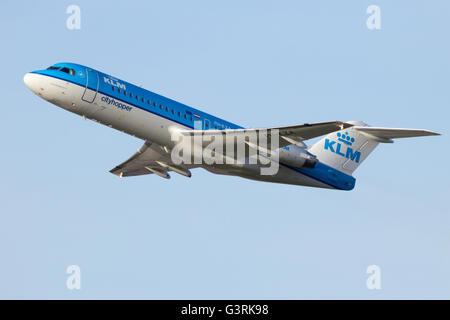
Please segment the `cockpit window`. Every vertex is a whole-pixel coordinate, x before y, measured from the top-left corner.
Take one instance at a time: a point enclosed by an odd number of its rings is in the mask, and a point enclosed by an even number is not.
[[[62,68],[60,71],[67,73],[73,76],[77,73],[75,71],[74,69],[70,69],[66,67]]]
[[[51,66],[46,69],[48,70],[58,70],[62,67]]]

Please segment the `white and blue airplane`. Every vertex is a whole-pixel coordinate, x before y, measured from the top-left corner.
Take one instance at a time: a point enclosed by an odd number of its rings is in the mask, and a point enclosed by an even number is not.
[[[144,145],[131,158],[109,171],[121,177],[154,174],[168,179],[170,170],[191,178],[191,168],[201,167],[216,174],[231,175],[262,181],[343,190],[352,190],[355,185],[355,179],[352,174],[374,149],[380,143],[392,143],[394,138],[398,138],[439,135],[428,130],[373,127],[359,121],[351,121],[345,122],[335,121],[274,128],[247,129],[170,99],[109,75],[82,65],[71,63],[59,63],[42,70],[34,71],[26,74],[23,79],[27,87],[40,97],[64,109],[144,140]],[[257,132],[268,129],[278,129],[279,135],[278,148],[278,171],[273,175],[260,175],[260,164],[235,165],[231,164],[175,164],[172,160],[170,154],[175,145],[171,138],[172,130],[180,130],[186,133],[201,131],[213,136],[223,135],[224,133]],[[323,135],[327,135],[312,146],[307,146],[303,141]]]

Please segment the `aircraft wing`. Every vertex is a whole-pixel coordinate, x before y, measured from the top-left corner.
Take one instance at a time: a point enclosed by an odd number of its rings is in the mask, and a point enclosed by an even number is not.
[[[142,175],[149,174],[156,174],[164,178],[170,178],[169,171],[173,171],[188,177],[191,176],[190,168],[196,167],[196,165],[177,165],[172,162],[171,157],[171,151],[164,147],[150,141],[146,141],[144,145],[130,158],[121,164],[110,170],[110,172],[121,177]],[[250,133],[256,133],[257,135],[263,130],[269,132],[275,129],[279,130],[279,148],[288,145],[294,144],[305,147],[302,141],[327,134],[353,125],[337,121],[331,122],[326,122],[282,127],[278,127],[259,129],[238,129],[216,130],[184,130],[178,131],[184,135],[191,135],[196,133],[209,136],[223,135],[227,133],[234,135],[246,135]],[[267,143],[270,144],[271,135],[267,135]],[[206,141],[205,146],[210,143]]]
[[[130,158],[126,161],[112,169],[110,172],[121,177],[142,175],[149,174],[156,174],[164,178],[168,179],[170,178],[169,171],[173,171],[188,177],[191,177],[191,173],[187,167],[173,164],[170,155],[170,151],[158,144],[146,141],[144,145]]]
[[[267,143],[271,144],[271,136],[270,134],[272,130],[278,130],[279,134],[279,148],[293,144],[303,147],[307,147],[302,141],[317,137],[352,126],[351,124],[338,121],[332,121],[330,122],[313,123],[311,124],[307,123],[300,125],[267,128],[245,129],[208,130],[183,130],[179,131],[181,134],[186,135],[201,134],[204,136],[217,136],[227,134],[238,136],[239,135],[247,135],[255,132],[257,137],[262,130],[267,131]]]

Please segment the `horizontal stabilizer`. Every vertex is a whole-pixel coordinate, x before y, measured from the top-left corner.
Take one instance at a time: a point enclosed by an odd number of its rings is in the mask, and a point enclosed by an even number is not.
[[[355,126],[352,128],[359,132],[364,134],[373,139],[379,142],[385,142],[389,143],[393,141],[390,139],[414,137],[427,136],[441,135],[438,133],[427,130],[419,129],[390,128],[381,127]]]

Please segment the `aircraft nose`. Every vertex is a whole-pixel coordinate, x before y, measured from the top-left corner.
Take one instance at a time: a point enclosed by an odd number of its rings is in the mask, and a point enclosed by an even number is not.
[[[32,81],[31,79],[32,77],[30,73],[26,73],[28,74],[25,74],[24,78],[24,82],[27,86],[28,87],[30,88],[31,81]]]
[[[26,73],[24,77],[24,82],[27,87],[36,94],[38,91],[38,79],[39,75],[32,73]]]

